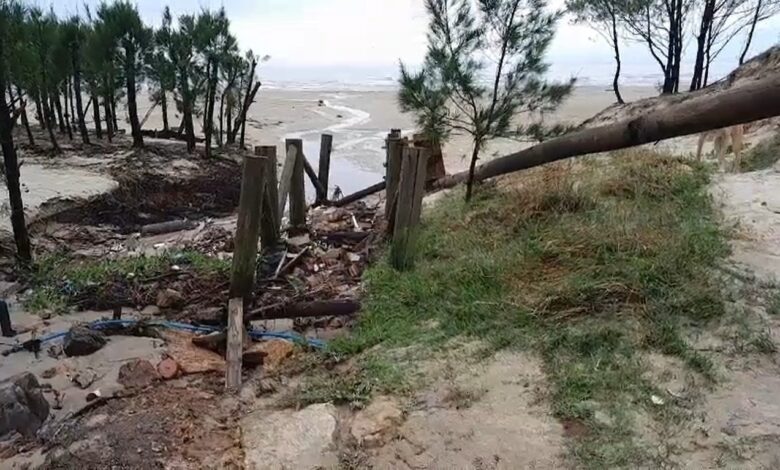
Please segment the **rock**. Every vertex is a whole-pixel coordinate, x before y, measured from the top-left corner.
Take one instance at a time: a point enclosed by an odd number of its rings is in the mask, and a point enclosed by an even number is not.
[[[175,308],[180,306],[184,303],[184,299],[182,294],[178,291],[173,289],[168,288],[158,292],[156,304],[159,308]]]
[[[78,372],[72,377],[71,381],[76,384],[82,389],[87,389],[96,380],[97,376],[96,372],[91,369],[86,369]]]
[[[66,355],[70,357],[77,356],[85,356],[91,354],[100,349],[106,344],[106,339],[102,333],[91,329],[85,325],[74,325],[65,336],[63,343],[63,350]]]
[[[119,370],[117,382],[128,388],[142,388],[150,385],[159,378],[157,371],[153,365],[148,360],[136,359],[122,365]]]
[[[178,376],[180,369],[178,363],[174,359],[170,358],[166,358],[161,361],[157,366],[157,370],[160,376],[165,380],[169,380],[174,378]]]
[[[397,401],[388,397],[378,397],[366,408],[357,413],[353,421],[351,428],[351,433],[354,439],[363,447],[370,448],[381,447],[394,437],[398,428],[403,420],[403,413]]]
[[[42,392],[37,379],[32,373],[26,372],[11,377],[0,382],[0,437],[15,431],[27,437],[33,437],[49,415],[49,405]]]
[[[263,361],[264,368],[269,369],[276,369],[294,352],[295,346],[292,342],[280,339],[275,339],[261,343],[253,349],[266,354]]]
[[[241,434],[242,444],[245,454],[245,469],[267,469],[271,470],[294,469],[302,470],[324,468],[338,468],[339,461],[334,440],[337,426],[335,407],[331,404],[316,404],[299,411],[285,410],[270,412],[262,410],[251,413],[241,420]]]

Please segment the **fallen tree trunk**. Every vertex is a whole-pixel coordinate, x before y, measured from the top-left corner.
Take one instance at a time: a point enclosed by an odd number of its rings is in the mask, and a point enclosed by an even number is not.
[[[360,303],[353,300],[334,300],[330,301],[321,301],[305,302],[289,304],[277,304],[261,307],[248,312],[245,316],[245,321],[254,320],[265,320],[318,317],[331,316],[346,316],[353,315],[360,310]]]
[[[683,100],[656,111],[628,120],[605,126],[577,131],[545,142],[535,146],[488,162],[476,168],[475,182],[567,158],[622,149],[676,137],[694,134],[750,122],[780,115],[780,73],[776,75],[721,92],[703,90]],[[468,181],[468,171],[437,179],[432,188],[441,190]]]

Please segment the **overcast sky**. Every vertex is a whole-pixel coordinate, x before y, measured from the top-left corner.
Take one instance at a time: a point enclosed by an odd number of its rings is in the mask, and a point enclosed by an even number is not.
[[[364,75],[376,77],[394,74],[399,58],[411,64],[419,64],[425,52],[425,33],[427,22],[422,0],[177,0],[169,2],[174,15],[225,6],[241,47],[273,58],[265,67],[265,74],[274,79],[322,80]],[[560,24],[547,58],[553,65],[551,73],[559,77],[568,75],[606,77],[611,73],[612,55],[601,38],[587,27],[572,25],[565,18]],[[626,74],[636,76],[655,72],[656,67],[642,46],[627,46],[624,59]],[[751,51],[759,52],[779,41],[780,17],[764,23],[758,32]],[[158,24],[165,2],[158,0],[138,0],[137,4],[144,20],[151,24]],[[84,0],[55,0],[55,10],[60,14],[73,13],[83,9]],[[740,44],[736,44],[729,50],[724,51],[717,69],[727,71],[735,66]],[[562,5],[563,0],[552,0],[552,6]],[[96,5],[96,0],[86,0],[87,4]],[[693,50],[693,44],[688,44],[688,50]]]

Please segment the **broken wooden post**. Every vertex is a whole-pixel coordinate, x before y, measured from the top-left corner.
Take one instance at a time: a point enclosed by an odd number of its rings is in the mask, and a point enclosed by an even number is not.
[[[291,228],[300,229],[306,226],[306,206],[304,178],[304,165],[303,144],[301,139],[287,139],[286,144],[288,147],[294,147],[296,151],[296,156],[290,181],[290,204],[289,219]]]
[[[400,270],[405,270],[413,267],[416,248],[415,244],[421,212],[423,196],[425,192],[426,172],[427,161],[430,155],[430,149],[407,147],[403,147],[400,177],[398,188],[397,204],[393,237],[390,253],[391,263],[394,268]]]
[[[318,202],[325,202],[328,198],[328,194],[327,194],[329,183],[330,160],[332,151],[333,136],[329,134],[321,134],[321,140],[318,171],[318,178],[324,189],[324,193]]]
[[[227,391],[235,393],[240,389],[242,377],[241,378],[243,343],[243,313],[244,303],[242,298],[231,298],[229,302],[228,311],[227,347],[226,354],[226,373],[225,386]]]
[[[279,206],[279,201],[277,179],[277,158],[275,146],[260,146],[255,148],[255,154],[265,158],[264,187],[264,197],[262,207],[260,231],[261,246],[264,248],[274,246],[278,243],[280,236],[280,218],[278,214]]]
[[[257,249],[259,234],[263,195],[263,183],[266,164],[264,158],[253,156],[246,156],[244,160],[243,172],[233,258],[230,291],[230,298],[248,298],[252,291],[256,266]]]
[[[286,155],[282,171],[279,182],[278,199],[279,197],[279,210],[278,214],[280,222],[285,210],[290,190],[291,181],[296,159],[297,159],[297,148],[286,142],[285,147]]]
[[[401,135],[400,130],[393,129],[388,136],[386,142],[386,188],[385,217],[387,221],[387,233],[392,234],[394,223],[395,206],[397,201],[397,192],[401,169],[402,153],[405,144],[401,139]]]

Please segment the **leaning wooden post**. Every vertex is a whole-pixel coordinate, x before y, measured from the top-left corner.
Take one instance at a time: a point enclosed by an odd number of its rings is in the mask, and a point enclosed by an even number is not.
[[[426,169],[427,161],[430,155],[429,149],[404,146],[402,152],[402,158],[393,237],[390,253],[391,263],[395,269],[406,270],[413,267],[416,253],[416,241],[422,206],[422,201],[425,191]]]
[[[241,362],[243,327],[243,303],[248,299],[252,292],[256,267],[257,248],[262,207],[264,170],[266,166],[265,159],[248,155],[244,160],[242,180],[231,277],[228,323],[226,389],[230,391],[236,391],[240,388],[241,378]]]
[[[278,242],[280,237],[280,219],[278,214],[279,206],[279,201],[277,179],[277,158],[275,146],[260,146],[255,148],[255,154],[265,158],[264,187],[264,196],[261,213],[260,237],[263,248],[275,246]]]
[[[387,231],[388,235],[393,233],[395,207],[397,200],[397,193],[400,176],[403,146],[406,144],[401,140],[401,135],[400,130],[393,129],[386,139],[386,185],[385,218],[388,222],[387,227]]]
[[[290,145],[296,149],[296,155],[290,185],[290,226],[295,229],[300,229],[306,226],[306,204],[304,179],[303,144],[301,139],[287,139],[287,145],[289,149]]]
[[[319,160],[318,173],[318,178],[320,182],[325,190],[325,193],[318,202],[326,201],[328,197],[329,177],[331,153],[332,153],[333,136],[329,134],[322,134],[321,139]]]

